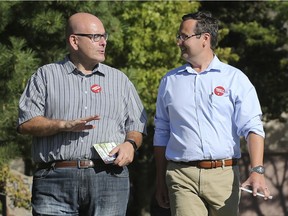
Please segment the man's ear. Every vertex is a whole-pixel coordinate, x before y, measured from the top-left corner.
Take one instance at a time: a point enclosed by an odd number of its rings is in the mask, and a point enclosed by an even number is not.
[[[76,36],[74,35],[70,35],[68,39],[68,42],[71,47],[75,50],[79,49],[78,48],[78,40]]]
[[[211,41],[210,34],[208,33],[203,33],[203,47],[208,46],[206,45],[210,45],[210,39]]]

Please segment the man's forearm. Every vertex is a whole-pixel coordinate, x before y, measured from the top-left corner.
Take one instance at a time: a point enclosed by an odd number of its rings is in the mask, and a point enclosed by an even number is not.
[[[166,147],[159,146],[155,146],[154,149],[154,154],[156,166],[156,169],[157,181],[164,182],[165,182],[165,177],[167,165],[167,160],[165,156],[166,148]]]
[[[254,167],[259,165],[263,165],[264,146],[264,138],[254,133],[250,133],[247,139],[248,151],[249,151],[251,167]]]
[[[53,135],[62,131],[64,127],[64,122],[60,120],[54,120],[48,119],[42,116],[37,116],[22,124],[18,127],[18,129],[19,133],[23,134],[27,134],[35,136],[49,136]]]

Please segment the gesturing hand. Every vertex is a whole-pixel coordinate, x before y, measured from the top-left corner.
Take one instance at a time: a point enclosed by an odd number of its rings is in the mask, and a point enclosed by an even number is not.
[[[64,121],[63,122],[64,125],[63,126],[64,131],[68,131],[77,132],[85,130],[87,130],[95,128],[95,125],[90,124],[86,124],[94,120],[98,120],[101,118],[97,115],[93,116],[92,116],[84,118],[74,120]]]

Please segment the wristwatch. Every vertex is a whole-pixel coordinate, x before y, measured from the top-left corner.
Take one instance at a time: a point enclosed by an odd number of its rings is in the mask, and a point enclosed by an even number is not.
[[[136,142],[135,141],[131,139],[128,139],[125,141],[131,143],[135,151],[136,152],[138,148]]]
[[[254,167],[250,169],[250,173],[255,172],[259,174],[264,174],[265,173],[265,169],[264,166],[260,165],[255,167]]]

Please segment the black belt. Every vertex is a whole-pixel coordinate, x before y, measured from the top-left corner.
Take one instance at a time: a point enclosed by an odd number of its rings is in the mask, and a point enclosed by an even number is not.
[[[96,166],[102,166],[107,165],[101,159],[97,159],[93,160],[84,159],[82,160],[75,160],[59,161],[55,161],[47,163],[39,163],[38,162],[37,167],[41,169],[56,168],[76,168],[81,169],[92,168]]]
[[[191,161],[186,162],[178,161],[180,162],[174,161],[171,162],[179,163],[191,166],[194,166],[198,168],[207,169],[217,168],[220,167],[233,166],[237,165],[238,161],[238,159],[228,159],[224,160],[209,160]]]

